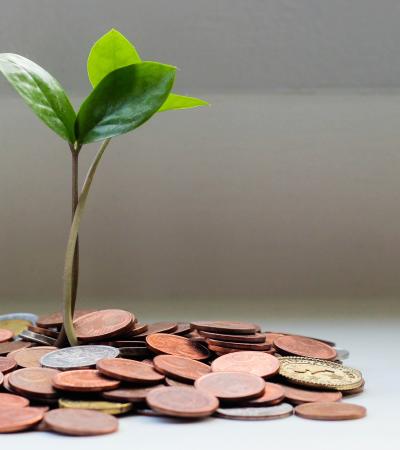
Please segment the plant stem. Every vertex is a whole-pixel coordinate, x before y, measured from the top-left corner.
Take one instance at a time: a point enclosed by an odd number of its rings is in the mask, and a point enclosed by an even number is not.
[[[73,346],[78,344],[73,325],[73,315],[72,311],[74,298],[73,299],[74,289],[74,268],[75,252],[80,224],[91,185],[98,165],[111,139],[104,140],[97,153],[90,167],[81,191],[71,226],[65,257],[64,274],[64,328],[70,345]]]

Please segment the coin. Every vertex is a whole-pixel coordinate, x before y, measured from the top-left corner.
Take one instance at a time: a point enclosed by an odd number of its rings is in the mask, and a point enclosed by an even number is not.
[[[147,396],[147,402],[151,409],[162,414],[175,417],[198,418],[210,416],[218,408],[219,403],[216,397],[206,392],[194,389],[193,387],[162,387],[152,390]]]
[[[172,333],[178,335],[186,335],[192,331],[191,327],[189,323],[178,322],[177,327]]]
[[[7,393],[0,393],[0,408],[15,407],[15,408],[19,407],[20,408],[29,406],[29,400],[21,396],[13,394]]]
[[[278,333],[266,332],[265,335],[266,337],[265,342],[271,345],[273,345],[274,340],[278,338],[279,337],[284,336],[284,334]]]
[[[299,357],[280,357],[280,365],[279,374],[290,382],[323,389],[327,389],[343,391],[354,389],[360,387],[363,381],[362,375],[358,370],[333,362],[324,360]]]
[[[207,339],[207,343],[210,345],[217,346],[225,348],[229,348],[242,350],[263,351],[268,350],[271,348],[270,344],[262,343],[247,343],[237,342],[223,341],[212,339]]]
[[[62,370],[66,370],[88,368],[95,366],[98,360],[106,358],[113,358],[119,356],[119,349],[110,346],[98,345],[86,345],[84,346],[68,347],[51,352],[43,356],[40,361],[41,365],[45,367],[54,368]]]
[[[274,340],[274,346],[281,352],[292,355],[306,357],[330,360],[336,359],[336,352],[334,348],[320,341],[310,338],[299,336],[289,335],[285,335]]]
[[[367,412],[365,408],[359,405],[339,402],[318,402],[314,403],[306,403],[299,405],[295,408],[295,414],[306,419],[321,420],[346,420],[359,419],[365,417]]]
[[[222,321],[197,321],[195,322],[191,322],[190,324],[193,328],[198,330],[205,331],[220,333],[235,334],[254,334],[258,331],[255,325],[251,323],[242,322]]]
[[[43,417],[43,412],[37,409],[29,407],[5,407],[0,409],[0,433],[7,433],[25,430],[30,428],[41,421]]]
[[[32,395],[36,397],[47,398],[54,398],[58,396],[52,385],[51,378],[59,372],[55,369],[41,368],[27,368],[19,369],[9,374],[8,381],[12,389],[18,393],[29,396]]]
[[[199,361],[193,360],[189,358],[171,355],[157,355],[153,361],[156,369],[160,372],[172,378],[174,378],[188,382],[192,382],[211,371],[210,366]]]
[[[135,336],[143,333],[147,331],[148,327],[148,325],[146,324],[138,323],[134,323],[132,326],[132,328],[128,330],[123,334],[123,338],[126,339],[135,339]]]
[[[180,386],[187,387],[191,385],[192,384],[182,382],[171,378],[166,377],[165,382],[166,385],[169,386]]]
[[[0,372],[4,374],[5,374],[12,371],[17,365],[16,361],[13,358],[0,356]]]
[[[251,373],[231,372],[216,372],[214,373],[207,374],[195,380],[195,386],[196,388],[209,393],[224,401],[229,401],[248,400],[261,396],[265,388],[265,381],[260,377]]]
[[[35,326],[33,325],[29,325],[28,328],[29,331],[46,336],[57,339],[59,335],[59,332],[53,330]]]
[[[119,387],[120,383],[118,380],[112,380],[102,375],[98,370],[88,369],[82,370],[75,370],[57,373],[52,379],[52,383],[55,388],[63,391],[80,392],[100,392],[115,389]]]
[[[98,361],[96,366],[100,373],[107,376],[120,380],[131,382],[146,384],[157,384],[163,381],[165,377],[159,373],[151,366],[147,364],[132,360],[120,358],[115,358],[113,359],[103,359]]]
[[[267,406],[276,404],[281,402],[284,398],[284,389],[279,385],[274,383],[266,382],[265,387],[263,394],[259,397],[251,400],[247,400],[243,406]]]
[[[107,434],[115,432],[118,428],[118,420],[111,415],[96,411],[89,410],[60,408],[52,410],[46,413],[44,417],[44,421],[51,430],[62,434],[80,436],[90,436]]]
[[[56,312],[51,314],[45,315],[39,317],[36,322],[37,326],[45,328],[60,328],[63,323],[63,314],[60,312]],[[95,310],[89,309],[75,310],[74,315],[74,320],[82,316],[94,311]]]
[[[112,401],[119,401],[126,402],[141,403],[145,401],[147,396],[150,392],[159,386],[147,386],[145,387],[121,387],[111,391],[106,391],[101,394],[104,399]]]
[[[293,407],[287,403],[283,403],[275,406],[255,407],[224,408],[217,408],[216,415],[227,419],[246,420],[262,420],[277,419],[287,417],[293,414]]]
[[[302,389],[288,386],[284,385],[281,385],[282,389],[283,389],[286,400],[293,404],[299,404],[313,402],[335,402],[341,400],[342,396],[341,392],[328,392]]]
[[[2,372],[0,372],[0,387],[2,385],[4,380],[4,376]]]
[[[159,333],[171,333],[178,329],[178,324],[175,322],[157,322],[148,325],[147,330],[139,334],[135,335],[135,339],[141,339],[145,340],[148,335]]]
[[[10,330],[8,329],[0,328],[0,343],[8,341],[12,339],[14,335],[14,333]]]
[[[0,343],[0,355],[8,354],[9,353],[15,350],[30,347],[32,344],[30,342],[16,341],[10,341],[12,342],[8,342]]]
[[[27,330],[23,330],[19,335],[19,337],[26,341],[37,343],[43,345],[54,346],[56,342],[56,339],[43,335]]]
[[[208,339],[214,339],[220,341],[240,342],[245,343],[266,343],[266,335],[261,333],[239,335],[229,334],[216,333],[204,331],[199,331],[200,335]]]
[[[19,366],[24,368],[31,367],[41,367],[40,360],[42,356],[57,349],[56,347],[46,346],[36,346],[38,347],[33,347],[25,349],[22,349],[15,353],[13,358]]]
[[[14,335],[17,335],[24,330],[28,328],[28,327],[31,323],[30,321],[18,319],[9,319],[5,320],[0,320],[0,327],[4,329],[7,329],[13,332]]]
[[[191,341],[186,337],[170,334],[161,333],[157,334],[152,334],[145,339],[150,349],[156,353],[167,354],[186,357],[196,360],[203,360],[209,358],[209,353],[207,349],[200,344]]]
[[[335,347],[336,354],[336,358],[339,360],[344,360],[349,358],[350,354],[348,350],[341,348]]]
[[[86,400],[88,401],[81,400],[63,399],[59,399],[59,408],[67,408],[82,409],[98,411],[109,414],[114,415],[124,414],[132,409],[132,403],[121,403],[105,401],[97,400]]]
[[[278,372],[280,363],[278,359],[275,356],[260,352],[252,351],[242,351],[224,355],[217,358],[212,362],[211,366],[212,372],[223,372],[227,371],[234,372],[245,372],[254,374],[265,378],[274,375]]]

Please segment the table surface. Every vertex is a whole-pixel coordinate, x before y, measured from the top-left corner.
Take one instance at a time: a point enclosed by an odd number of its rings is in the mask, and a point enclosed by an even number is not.
[[[202,450],[207,447],[220,450],[234,450],[256,448],[276,448],[285,449],[291,446],[299,449],[316,450],[325,450],[336,449],[340,446],[349,449],[398,449],[400,439],[398,406],[400,402],[400,392],[398,375],[400,371],[398,352],[400,345],[399,321],[397,317],[377,320],[367,319],[345,319],[321,320],[305,319],[293,320],[284,328],[284,319],[274,322],[280,329],[334,340],[338,346],[347,348],[350,352],[350,357],[345,364],[361,369],[366,379],[366,389],[362,394],[344,400],[365,406],[368,410],[368,416],[360,420],[336,422],[327,422],[307,420],[294,416],[278,420],[262,421],[238,421],[215,418],[199,421],[186,421],[164,418],[133,416],[120,419],[120,432],[105,436],[80,438],[63,436],[47,432],[29,432],[14,434],[0,435],[1,447],[26,448],[32,450],[50,448],[74,450],[95,448],[98,450],[114,448],[140,448],[140,450],[154,450],[158,448],[165,450],[179,450],[183,449]]]

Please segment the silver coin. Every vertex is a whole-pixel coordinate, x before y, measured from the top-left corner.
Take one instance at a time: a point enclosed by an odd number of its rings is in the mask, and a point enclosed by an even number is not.
[[[30,322],[34,325],[35,325],[38,318],[39,317],[35,314],[31,313],[27,313],[21,312],[23,313],[10,313],[2,315],[0,315],[0,321],[7,320],[25,320]]]
[[[42,366],[61,370],[65,370],[85,368],[94,367],[99,359],[108,358],[116,358],[119,354],[119,349],[114,347],[101,345],[86,345],[84,346],[68,347],[48,353],[41,358],[40,362]]]
[[[218,408],[216,412],[217,416],[229,419],[244,420],[262,420],[275,419],[287,417],[293,414],[293,408],[291,404],[286,403],[282,403],[276,406],[260,407],[253,407],[231,408]]]
[[[342,348],[335,347],[335,348],[337,354],[336,358],[340,360],[344,360],[349,358],[350,354],[351,353],[347,350]]]
[[[22,339],[22,340],[41,344],[42,345],[54,346],[55,342],[56,344],[56,339],[37,333],[27,330],[23,330],[18,336],[18,338]]]

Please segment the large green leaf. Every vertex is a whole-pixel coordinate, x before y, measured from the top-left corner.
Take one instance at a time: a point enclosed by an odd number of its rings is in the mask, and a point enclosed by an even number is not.
[[[141,62],[140,57],[132,43],[130,43],[119,31],[112,29],[101,37],[92,47],[87,60],[87,68],[89,80],[94,87],[109,73],[119,68]]]
[[[161,107],[158,112],[160,112],[169,110],[186,109],[209,105],[208,102],[198,98],[185,96],[171,93],[165,102]]]
[[[2,53],[0,56],[0,70],[13,87],[21,96],[25,102],[46,125],[64,139],[72,143],[75,141],[74,126],[76,115],[74,110],[65,92],[57,80],[40,66],[28,59],[16,54],[8,53]]]
[[[76,133],[78,142],[82,144],[101,140],[126,133],[138,127],[155,114],[165,101],[173,85],[176,69],[172,66],[151,62],[145,62],[120,68],[107,75],[96,87],[80,107],[76,123]]]

